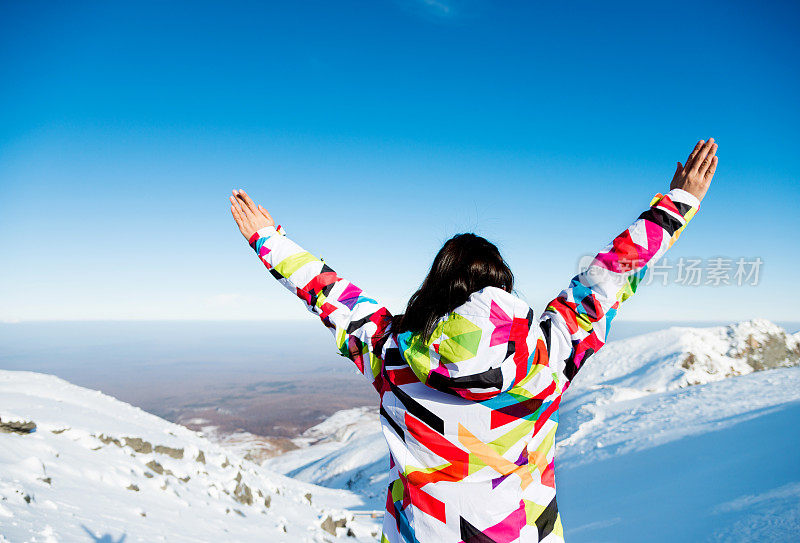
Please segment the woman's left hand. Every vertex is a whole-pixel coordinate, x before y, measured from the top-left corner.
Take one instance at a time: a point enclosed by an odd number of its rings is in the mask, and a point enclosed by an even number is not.
[[[270,214],[261,205],[256,205],[246,193],[242,190],[233,190],[233,196],[230,197],[231,205],[231,212],[243,236],[249,240],[252,235],[259,229],[269,226],[274,226],[275,223]]]

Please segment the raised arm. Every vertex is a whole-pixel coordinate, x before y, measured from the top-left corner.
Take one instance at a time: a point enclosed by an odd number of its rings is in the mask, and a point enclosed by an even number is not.
[[[276,227],[273,219],[263,207],[255,204],[244,191],[235,191],[231,199],[231,211],[242,233],[268,270],[278,281],[302,300],[308,310],[319,316],[324,325],[333,333],[340,354],[351,359],[362,374],[375,384],[375,378],[379,375],[382,363],[380,356],[381,337],[391,319],[389,311],[375,300],[364,295],[358,287],[337,275],[326,263],[307,252],[286,236],[281,226]]]
[[[573,277],[568,287],[546,306],[539,323],[544,335],[551,366],[558,371],[562,392],[567,389],[572,379],[588,358],[604,345],[612,322],[622,302],[634,294],[650,263],[659,259],[678,238],[686,225],[696,213],[712,179],[717,166],[716,145],[711,137],[707,142],[700,140],[683,166],[679,161],[669,192],[665,195],[659,193],[650,201],[650,208],[643,212],[633,224],[608,244],[592,261],[586,270]]]

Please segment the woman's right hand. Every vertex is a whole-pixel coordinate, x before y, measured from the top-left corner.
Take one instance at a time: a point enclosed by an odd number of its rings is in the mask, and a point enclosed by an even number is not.
[[[248,195],[242,190],[233,190],[233,194],[230,198],[231,204],[231,212],[243,236],[248,240],[259,229],[269,226],[274,226],[274,221],[269,213],[260,205],[256,205]]]
[[[692,194],[702,201],[706,193],[716,170],[718,159],[715,153],[718,147],[712,137],[707,141],[699,140],[684,166],[679,162],[669,189],[679,188]]]

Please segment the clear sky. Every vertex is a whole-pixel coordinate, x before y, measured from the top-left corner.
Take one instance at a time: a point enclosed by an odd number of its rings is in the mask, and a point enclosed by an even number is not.
[[[234,225],[227,200],[231,188],[243,188],[267,208],[295,240],[392,309],[399,310],[424,276],[440,244],[455,232],[474,231],[496,242],[516,273],[520,294],[539,311],[568,283],[583,255],[596,253],[645,209],[654,193],[666,191],[675,168],[698,139],[713,136],[719,144],[717,175],[702,208],[666,258],[673,264],[682,258],[762,258],[758,286],[643,285],[618,317],[630,320],[798,320],[800,125],[799,7],[796,2],[667,2],[659,3],[424,1],[321,2],[0,2],[0,320],[74,319],[307,319],[299,303],[270,278]]]

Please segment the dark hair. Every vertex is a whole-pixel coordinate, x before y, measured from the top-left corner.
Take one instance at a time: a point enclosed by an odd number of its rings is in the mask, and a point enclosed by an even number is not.
[[[436,256],[429,272],[419,289],[410,298],[405,313],[393,317],[391,329],[396,333],[406,332],[421,333],[426,343],[434,331],[438,320],[466,302],[471,294],[488,286],[494,286],[512,292],[514,277],[496,246],[484,238],[471,233],[462,233],[454,236],[446,241]]]

